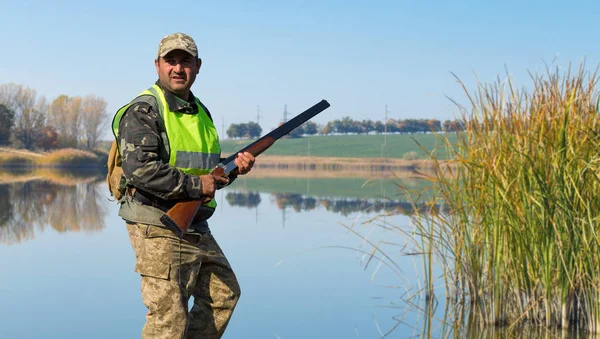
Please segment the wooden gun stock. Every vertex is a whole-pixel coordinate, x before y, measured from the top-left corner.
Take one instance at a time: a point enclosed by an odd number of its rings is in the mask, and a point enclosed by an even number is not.
[[[261,154],[269,148],[279,139],[304,123],[330,106],[326,100],[323,100],[313,106],[249,145],[238,151],[222,161],[211,173],[213,176],[227,177],[232,174],[236,175],[238,169],[235,160],[238,153],[249,152],[255,157]],[[206,196],[198,200],[188,200],[177,203],[160,218],[161,222],[167,227],[177,234],[181,238],[195,219],[208,219],[212,214],[212,209],[206,208],[204,212],[201,210],[203,205],[209,202],[213,198]]]

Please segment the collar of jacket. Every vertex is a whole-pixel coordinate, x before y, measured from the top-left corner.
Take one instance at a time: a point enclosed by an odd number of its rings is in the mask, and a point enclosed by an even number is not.
[[[178,112],[188,114],[198,114],[198,107],[196,103],[195,97],[190,90],[190,101],[186,101],[178,97],[172,93],[164,89],[158,81],[156,83],[159,88],[163,91],[169,110],[173,112]]]

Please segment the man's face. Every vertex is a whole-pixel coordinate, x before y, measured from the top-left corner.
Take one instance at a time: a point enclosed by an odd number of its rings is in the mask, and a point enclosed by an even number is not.
[[[187,101],[190,89],[193,84],[201,66],[201,60],[194,57],[188,53],[182,50],[173,50],[163,57],[159,57],[155,62],[156,69],[159,77],[159,81],[163,88],[173,93],[183,99]]]

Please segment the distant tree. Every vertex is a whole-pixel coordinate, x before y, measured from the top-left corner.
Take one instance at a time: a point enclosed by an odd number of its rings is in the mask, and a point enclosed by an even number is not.
[[[437,132],[442,130],[442,126],[440,121],[436,119],[431,119],[427,121],[427,124],[430,130],[430,131]]]
[[[322,135],[327,135],[331,133],[332,133],[332,128],[330,123],[327,123],[326,125],[322,127],[319,133]]]
[[[237,124],[231,124],[227,130],[226,131],[227,136],[230,138],[239,138],[240,136],[239,129],[239,125]]]
[[[45,124],[44,111],[34,108],[23,110],[14,128],[14,136],[19,142],[21,146],[27,149],[32,150],[41,136],[41,132]]]
[[[394,133],[401,132],[400,130],[402,122],[400,125],[395,119],[388,119],[385,125],[386,131],[388,133]]]
[[[46,151],[57,148],[58,146],[58,134],[55,129],[51,126],[44,126],[41,131],[40,136],[37,140],[36,145],[39,148],[43,149]]]
[[[97,145],[98,140],[103,130],[106,129],[108,122],[108,115],[106,111],[107,103],[104,99],[93,95],[89,95],[84,97],[81,104],[81,125],[86,137],[86,150],[93,150]]]
[[[54,127],[59,135],[59,142],[62,147],[77,147],[84,137],[85,133],[82,133],[82,123],[84,119],[84,114],[82,114],[82,106],[83,100],[80,96],[74,97],[70,97],[66,95],[60,95],[51,102],[50,106],[48,124]]]
[[[60,95],[52,101],[50,105],[47,123],[48,125],[53,127],[57,133],[59,139],[59,143],[61,147],[67,147],[74,143],[68,140],[68,127],[65,122],[68,118],[68,110],[70,98],[66,95]]]
[[[361,123],[363,122],[353,120],[351,126],[350,132],[360,134],[365,134],[366,132],[366,127]]]
[[[288,136],[291,138],[301,138],[304,133],[303,125],[301,125],[289,132]]]
[[[38,97],[35,90],[21,85],[12,83],[0,85],[0,103],[7,107],[14,112],[14,123],[13,134],[18,146],[29,149],[33,149],[37,140],[40,136],[40,133],[45,124],[47,109],[46,101],[44,97]]]
[[[370,120],[363,120],[361,123],[361,128],[363,133],[367,134],[373,131],[375,131],[375,125],[373,121],[369,119]]]
[[[318,133],[319,129],[317,124],[311,121],[309,121],[304,124],[304,134],[309,135],[314,135]]]
[[[248,137],[253,138],[257,138],[261,136],[262,130],[262,129],[258,123],[253,122],[249,122],[245,125],[247,125],[246,130],[247,128]]]
[[[453,132],[460,131],[464,130],[464,126],[463,122],[459,120],[455,120],[451,121],[450,120],[446,120],[443,124],[443,130],[447,132]]]
[[[354,132],[353,131],[354,121],[349,117],[347,116],[343,118],[342,119],[340,123],[340,128],[338,132],[346,134]]]
[[[248,138],[249,136],[248,129],[248,125],[244,123],[240,123],[242,124],[238,124],[238,136],[236,137],[243,138]]]
[[[5,105],[0,104],[0,145],[9,145],[10,141],[10,137],[12,130],[13,125],[14,127],[15,112]]]
[[[384,123],[380,121],[376,121],[374,125],[374,130],[379,134],[384,133],[385,129]]]

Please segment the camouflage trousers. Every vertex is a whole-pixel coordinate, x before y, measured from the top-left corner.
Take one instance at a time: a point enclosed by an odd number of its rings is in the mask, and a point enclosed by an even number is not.
[[[225,256],[210,232],[203,235],[187,236],[180,240],[175,234],[167,229],[155,226],[137,223],[126,223],[131,243],[136,255],[135,271],[141,275],[142,280],[141,285],[142,299],[148,310],[141,338],[167,338],[188,339],[201,338],[206,339],[221,338],[240,296],[240,289],[236,278]],[[188,300],[193,296],[193,307],[188,311]]]

